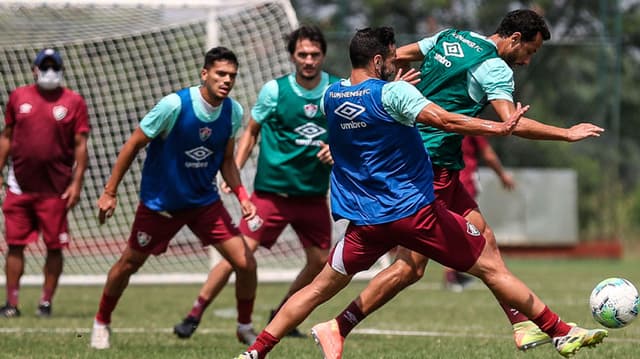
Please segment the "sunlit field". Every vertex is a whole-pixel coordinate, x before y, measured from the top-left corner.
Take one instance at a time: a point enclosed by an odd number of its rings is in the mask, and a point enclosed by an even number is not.
[[[55,299],[52,319],[39,319],[34,314],[39,292],[38,287],[26,287],[20,292],[22,317],[15,319],[0,319],[0,358],[233,358],[246,348],[235,339],[235,311],[233,287],[229,285],[208,310],[196,334],[189,340],[178,340],[172,333],[172,328],[188,311],[198,291],[198,285],[139,285],[128,288],[113,316],[111,350],[95,351],[89,348],[90,329],[101,291],[99,286],[62,286]],[[454,293],[441,289],[442,267],[432,263],[425,278],[402,293],[389,304],[363,322],[346,340],[344,358],[549,358],[560,357],[550,344],[523,353],[518,352],[513,344],[510,325],[487,289],[480,283],[461,293]],[[588,307],[589,294],[596,283],[607,277],[622,276],[640,286],[640,266],[635,258],[621,261],[506,259],[510,267],[554,310],[564,319],[589,327],[596,327]],[[640,320],[625,328],[611,331],[603,344],[594,349],[584,348],[576,356],[580,358],[640,358]],[[317,309],[300,327],[307,333],[313,324],[332,318],[363,288],[365,282],[354,282],[335,298]],[[277,305],[286,288],[286,284],[263,284],[259,286],[254,316],[256,330],[264,327],[270,309]],[[285,338],[268,358],[322,358],[311,337],[305,339]]]

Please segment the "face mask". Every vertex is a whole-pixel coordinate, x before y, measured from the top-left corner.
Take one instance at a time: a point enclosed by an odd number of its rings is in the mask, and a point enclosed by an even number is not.
[[[54,71],[53,69],[48,69],[44,72],[39,69],[36,69],[37,75],[37,82],[38,86],[45,90],[53,90],[60,87],[62,79],[62,70],[58,71]]]

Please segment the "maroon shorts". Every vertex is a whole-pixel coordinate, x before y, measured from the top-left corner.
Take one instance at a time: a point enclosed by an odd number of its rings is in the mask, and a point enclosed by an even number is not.
[[[6,241],[8,245],[26,245],[37,240],[40,231],[47,249],[60,249],[69,245],[69,241],[66,200],[57,195],[45,194],[16,194],[7,189],[5,199],[2,208],[5,219]]]
[[[465,188],[459,178],[459,171],[453,171],[437,166],[433,166],[434,178],[433,184],[436,197],[436,200],[441,202],[446,208],[455,213],[462,216],[465,216],[478,207],[477,203]]]
[[[385,224],[360,226],[349,224],[343,239],[336,244],[329,257],[329,264],[337,271],[346,275],[351,275],[371,267],[377,259],[395,246],[399,245],[417,252],[446,266],[461,271],[466,271],[475,264],[485,245],[485,240],[481,233],[461,216],[446,209],[441,202],[436,201],[420,210],[411,216]]]
[[[159,255],[166,251],[169,243],[178,231],[185,225],[198,237],[203,245],[212,245],[239,235],[239,231],[233,223],[229,214],[220,200],[209,205],[192,209],[168,212],[161,212],[153,211],[140,202],[138,206],[128,243],[130,248],[148,254]]]
[[[255,191],[251,196],[251,200],[257,208],[257,215],[250,222],[242,219],[239,227],[241,232],[246,236],[259,242],[261,246],[268,248],[272,247],[286,226],[290,224],[298,237],[304,249],[312,246],[324,249],[330,248],[332,224],[326,196],[302,196],[288,197],[266,192]]]

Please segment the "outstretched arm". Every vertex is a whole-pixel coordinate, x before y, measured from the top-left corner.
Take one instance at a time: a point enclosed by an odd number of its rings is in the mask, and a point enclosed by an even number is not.
[[[569,128],[563,128],[544,124],[533,119],[522,117],[520,121],[514,130],[513,134],[524,138],[542,140],[551,140],[573,142],[582,140],[591,137],[599,137],[605,129],[590,123],[580,123]],[[504,100],[493,100],[491,103],[494,109],[502,121],[507,121],[516,108],[512,101]]]
[[[436,127],[448,132],[454,132],[466,135],[505,136],[511,134],[516,127],[525,112],[529,109],[528,105],[523,107],[519,102],[516,108],[505,122],[490,121],[449,112],[434,103],[430,103],[422,109],[415,121]]]

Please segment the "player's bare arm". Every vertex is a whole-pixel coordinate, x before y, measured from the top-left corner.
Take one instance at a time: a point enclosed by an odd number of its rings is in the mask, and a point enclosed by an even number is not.
[[[13,125],[6,125],[4,129],[0,135],[0,186],[4,185],[4,179],[2,175],[2,171],[4,168],[7,162],[10,150],[11,145],[11,141],[13,133]]]
[[[239,170],[242,169],[256,144],[262,126],[251,117],[244,131],[241,135],[236,148],[235,162]],[[220,189],[225,193],[231,193],[232,189],[224,180],[220,184]]]
[[[61,197],[67,200],[66,208],[73,208],[79,200],[82,187],[84,174],[88,165],[88,147],[87,145],[88,133],[77,133],[74,137],[75,146],[74,147],[74,153],[75,163],[73,176],[70,184],[62,195]]]
[[[448,132],[454,132],[466,135],[505,136],[512,133],[525,112],[529,109],[529,106],[523,106],[519,103],[505,122],[498,122],[476,118],[449,112],[434,103],[429,103],[419,114],[416,121],[432,126],[436,127]]]
[[[248,220],[252,219],[256,213],[256,206],[250,201],[245,189],[242,185],[239,169],[234,160],[234,155],[235,139],[229,139],[225,151],[224,157],[220,169],[220,173],[224,181],[232,190],[236,195],[240,204],[243,217]]]
[[[236,163],[238,168],[243,168],[246,162],[257,142],[262,126],[256,121],[251,117],[250,117],[246,127],[239,140],[238,141],[235,158]]]
[[[415,61],[421,61],[425,58],[421,51],[417,42],[414,42],[397,48],[396,53],[396,62],[403,63],[409,63]]]
[[[523,117],[520,121],[513,132],[514,135],[524,138],[542,140],[552,140],[572,142],[579,141],[587,138],[600,136],[604,129],[591,123],[580,123],[569,128],[563,128],[544,124],[531,118]],[[515,109],[513,102],[506,100],[492,100],[491,104],[501,120],[505,121]]]
[[[139,151],[147,145],[152,139],[146,136],[139,126],[137,127],[121,149],[112,170],[111,175],[97,203],[99,211],[98,219],[100,224],[104,224],[107,218],[111,217],[116,207],[117,201],[116,195],[118,186]]]

